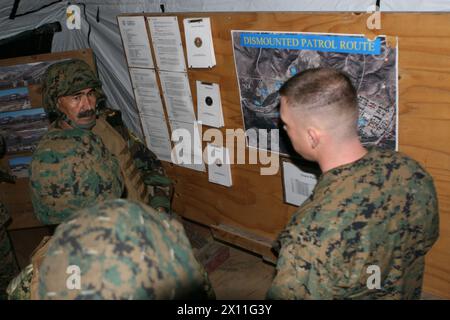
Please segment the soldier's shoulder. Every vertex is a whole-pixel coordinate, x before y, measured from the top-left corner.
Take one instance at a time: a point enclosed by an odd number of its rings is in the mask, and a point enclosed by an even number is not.
[[[429,175],[421,164],[410,156],[402,152],[387,149],[377,148],[373,149],[373,156],[372,154],[373,159],[377,159],[385,164],[398,167],[399,166],[412,172],[420,172],[428,176]]]
[[[35,153],[39,150],[43,148],[49,147],[51,145],[51,141],[55,139],[55,136],[59,134],[60,129],[53,127],[49,127],[49,130],[41,136],[41,137],[38,143],[34,152]]]

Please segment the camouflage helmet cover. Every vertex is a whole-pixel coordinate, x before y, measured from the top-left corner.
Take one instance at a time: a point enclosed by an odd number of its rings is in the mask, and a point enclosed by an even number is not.
[[[33,154],[30,169],[30,177],[31,197],[35,213],[40,221],[45,224],[53,224],[60,223],[69,217],[76,210],[93,205],[98,201],[103,201],[109,199],[120,198],[123,188],[123,182],[118,161],[107,149],[100,138],[89,130],[75,129],[68,130],[53,130],[44,135]]]
[[[121,199],[115,199],[77,212],[72,219],[58,226],[53,237],[50,241],[44,260],[39,268],[37,298],[42,299],[197,299],[214,297],[206,272],[194,257],[190,243],[180,222],[166,214],[161,214],[145,204]],[[69,266],[79,266],[80,287],[76,289],[68,289],[66,284],[68,275],[66,271]]]
[[[104,94],[101,88],[101,82],[91,68],[85,61],[77,59],[71,59],[53,64],[48,67],[42,78],[42,105],[47,113],[58,112],[57,103],[57,99],[62,96],[72,95],[82,90],[89,88],[95,88],[97,99],[104,99]]]

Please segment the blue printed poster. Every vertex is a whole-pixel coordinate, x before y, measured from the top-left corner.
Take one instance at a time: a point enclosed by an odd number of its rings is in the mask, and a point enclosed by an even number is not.
[[[283,155],[289,156],[295,154],[284,130],[280,130],[276,141],[270,142],[270,138],[275,139],[269,132],[273,129],[281,129],[278,90],[285,81],[299,72],[310,68],[329,67],[342,71],[348,75],[357,91],[359,106],[359,116],[358,127],[361,140],[365,146],[374,145],[393,150],[398,149],[397,136],[398,101],[397,94],[397,41],[380,36],[375,39],[368,39],[360,35],[349,35],[314,33],[304,33],[232,31],[233,46],[236,70],[240,93],[241,108],[245,130],[254,129],[261,129],[268,134],[266,142],[260,143],[266,138],[259,135],[259,139],[247,139],[248,146],[278,152]]]

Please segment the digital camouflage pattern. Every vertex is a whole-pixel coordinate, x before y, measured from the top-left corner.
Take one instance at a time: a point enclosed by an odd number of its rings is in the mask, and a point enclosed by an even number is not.
[[[8,299],[11,300],[36,300],[37,284],[37,279],[39,275],[39,270],[48,248],[49,240],[52,238],[49,236],[45,236],[41,241],[38,246],[34,249],[31,255],[31,263],[22,270],[9,284],[7,291]]]
[[[8,286],[7,290],[7,294],[8,300],[29,300],[30,298],[31,289],[30,288],[33,275],[33,266],[34,265],[30,264],[22,270],[17,276],[12,279]]]
[[[12,245],[7,232],[7,225],[11,218],[5,205],[0,202],[0,300],[7,299],[6,289],[10,280],[20,271],[15,257]],[[0,164],[0,183],[10,180],[10,176],[6,169],[2,168]],[[1,159],[6,151],[6,145],[4,137],[0,134],[0,157]],[[5,181],[2,181],[3,177],[6,179]]]
[[[79,209],[91,206],[98,202],[122,197],[123,183],[117,159],[107,149],[99,137],[88,130],[76,129],[69,129],[63,130],[54,128],[46,133],[41,139],[32,157],[30,168],[30,182],[32,202],[36,216],[43,224],[58,224],[70,217],[73,212]]]
[[[47,70],[42,79],[43,106],[46,110],[48,114],[57,111],[57,98],[61,96],[74,94],[79,91],[89,88],[95,88],[97,95],[97,113],[109,123],[122,137],[128,145],[134,163],[139,170],[142,176],[142,182],[148,187],[150,196],[146,202],[154,208],[164,208],[166,212],[170,212],[171,208],[171,201],[173,193],[173,184],[170,178],[166,174],[164,169],[154,153],[150,150],[134,135],[123,124],[120,111],[106,108],[103,103],[106,99],[101,87],[101,83],[97,76],[92,70],[88,64],[81,60],[68,60],[51,65]],[[115,139],[112,135],[100,135],[105,145],[116,144],[115,140],[109,143],[107,140]],[[52,126],[57,128],[57,123]]]
[[[46,110],[47,114],[53,113],[58,113],[57,102],[58,98],[62,96],[72,95],[82,90],[89,88],[95,89],[96,93],[97,99],[102,99],[104,94],[101,88],[101,83],[89,65],[82,60],[74,59],[73,59],[55,63],[48,67],[42,78],[42,107]]]
[[[424,267],[424,257],[438,238],[438,228],[439,220],[436,194],[432,178],[417,162],[399,153],[372,148],[364,157],[354,163],[334,168],[321,176],[311,196],[296,212],[278,238],[281,247],[277,264],[277,274],[267,295],[269,299],[420,299]],[[374,264],[380,268],[381,289],[368,289],[367,280],[374,273],[368,273],[367,267]]]
[[[39,299],[198,299],[214,297],[208,278],[204,270],[194,257],[193,252],[182,225],[170,216],[159,212],[144,204],[120,199],[116,199],[79,211],[71,220],[59,225],[49,243],[47,252],[39,270],[37,295]],[[66,271],[71,264],[80,267],[80,282],[81,288],[68,290],[66,284],[70,275]]]
[[[143,183],[150,188],[150,198],[145,202],[154,208],[163,207],[167,213],[171,211],[171,201],[173,193],[173,182],[166,174],[161,162],[154,153],[143,144],[140,139],[128,130],[122,122],[120,111],[105,108],[102,113],[107,121],[122,137],[126,141],[132,158],[137,169],[139,169],[142,175]]]
[[[5,206],[0,202],[0,300],[3,300],[7,298],[6,289],[10,280],[19,272],[19,268],[16,260],[14,254],[11,242],[8,236],[6,226],[7,223],[10,218],[7,210]]]

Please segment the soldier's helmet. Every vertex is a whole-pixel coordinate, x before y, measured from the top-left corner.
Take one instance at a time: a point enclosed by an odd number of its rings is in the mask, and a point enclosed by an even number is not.
[[[181,299],[194,299],[215,298],[205,271],[194,257],[190,243],[180,222],[166,214],[161,214],[145,204],[121,199],[117,199],[104,202],[93,207],[78,211],[71,219],[59,225],[49,243],[48,249],[39,268],[37,295],[37,299],[134,299],[138,300]]]
[[[32,202],[36,216],[43,224],[57,224],[69,218],[73,213],[79,209],[91,206],[98,202],[121,197],[123,189],[123,182],[118,161],[105,146],[100,137],[88,130],[76,129],[56,130],[48,132],[42,138],[33,154],[30,169],[30,182]]]
[[[82,90],[89,88],[95,89],[98,104],[106,98],[102,89],[102,85],[97,76],[91,68],[84,60],[72,59],[53,64],[48,67],[41,80],[42,90],[42,105],[48,115],[55,114],[61,114],[57,107],[57,99],[62,96],[72,95]]]

